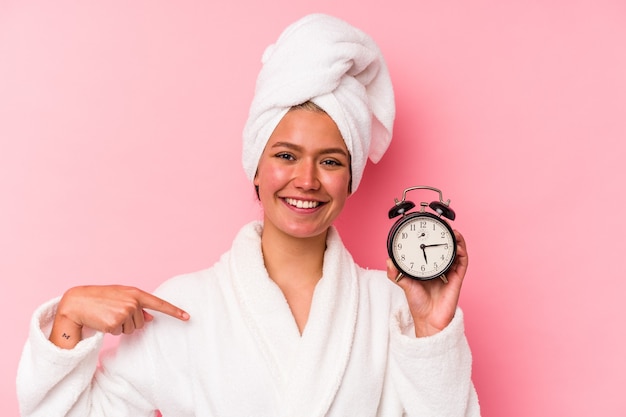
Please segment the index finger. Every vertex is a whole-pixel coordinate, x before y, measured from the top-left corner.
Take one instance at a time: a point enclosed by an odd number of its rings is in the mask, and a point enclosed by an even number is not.
[[[178,319],[185,321],[189,319],[190,317],[188,313],[172,304],[154,295],[149,293],[143,292],[139,298],[140,305],[145,308],[163,313]]]
[[[467,249],[466,242],[462,234],[456,230],[454,230],[455,235],[457,242],[457,260],[461,263],[467,266],[468,260],[468,254]]]

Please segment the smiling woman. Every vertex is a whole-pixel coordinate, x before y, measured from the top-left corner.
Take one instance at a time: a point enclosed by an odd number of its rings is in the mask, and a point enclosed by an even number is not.
[[[300,332],[304,331],[308,317],[316,284],[322,277],[324,252],[329,228],[342,210],[349,195],[350,173],[350,160],[347,148],[335,123],[325,112],[298,108],[287,112],[271,135],[259,162],[258,170],[254,180],[264,211],[264,224],[261,241],[267,272],[284,294]],[[294,281],[293,276],[300,276]]]
[[[159,409],[163,416],[231,415],[330,416],[477,416],[481,413],[471,377],[471,353],[464,333],[463,314],[457,304],[468,260],[464,238],[457,232],[457,257],[446,282],[395,281],[398,272],[389,261],[387,271],[365,269],[356,264],[333,225],[350,195],[358,188],[368,157],[377,162],[389,145],[395,111],[391,81],[381,52],[369,36],[340,19],[320,14],[306,16],[286,29],[275,44],[268,46],[244,133],[243,162],[245,171],[256,188],[264,213],[263,221],[250,222],[241,229],[228,252],[209,269],[169,279],[153,294],[128,286],[77,286],[36,309],[18,373],[18,390],[22,415],[149,416]],[[102,358],[102,367],[97,366],[103,333],[124,334],[116,353]]]

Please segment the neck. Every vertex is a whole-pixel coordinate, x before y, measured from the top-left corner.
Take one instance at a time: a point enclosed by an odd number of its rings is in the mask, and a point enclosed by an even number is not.
[[[301,335],[307,323],[316,284],[322,277],[324,253],[326,248],[326,241],[327,231],[318,236],[307,238],[298,238],[287,235],[274,227],[266,220],[261,239],[261,244],[265,265],[270,278],[276,283],[283,293],[290,308]]]
[[[269,275],[283,290],[285,286],[304,286],[315,285],[322,275],[324,253],[326,248],[326,240],[327,232],[317,236],[306,238],[297,238],[286,234],[266,224],[261,239],[261,243],[265,265]]]

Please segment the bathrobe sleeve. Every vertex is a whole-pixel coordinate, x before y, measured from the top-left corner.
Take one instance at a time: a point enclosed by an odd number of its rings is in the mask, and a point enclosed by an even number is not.
[[[148,401],[133,387],[131,382],[119,378],[113,379],[97,370],[99,353],[103,342],[103,333],[83,334],[83,339],[71,350],[60,349],[48,340],[50,330],[60,298],[56,298],[42,305],[33,314],[27,339],[18,368],[17,379],[17,393],[22,417],[56,417],[65,416],[78,417],[111,415],[145,417],[154,416],[154,412]],[[136,360],[133,365],[132,373],[144,374],[149,372],[149,360]]]
[[[471,352],[464,333],[463,312],[458,308],[451,323],[438,334],[423,338],[416,338],[413,334],[413,324],[408,308],[399,310],[391,319],[390,338],[390,355],[388,367],[388,382],[407,416],[468,417],[480,416],[480,412],[477,395],[471,379]]]

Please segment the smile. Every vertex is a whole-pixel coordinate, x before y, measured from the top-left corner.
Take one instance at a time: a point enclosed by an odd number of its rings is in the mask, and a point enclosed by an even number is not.
[[[315,208],[319,206],[321,202],[315,201],[310,201],[298,200],[291,198],[285,198],[284,201],[288,204],[294,207],[308,209]]]

